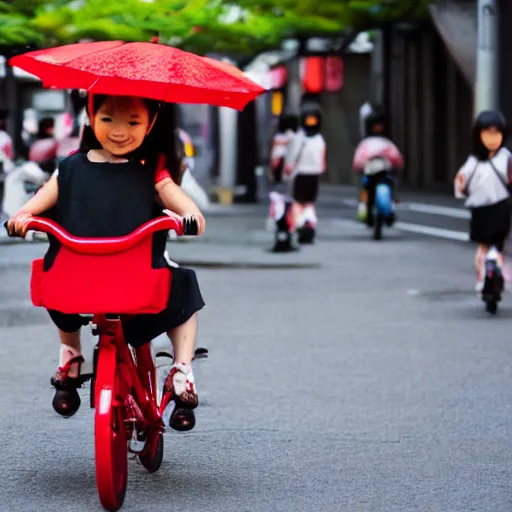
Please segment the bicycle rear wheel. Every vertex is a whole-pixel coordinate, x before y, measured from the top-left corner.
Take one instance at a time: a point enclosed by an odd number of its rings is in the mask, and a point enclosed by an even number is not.
[[[105,345],[100,348],[95,386],[96,391],[95,430],[95,450],[97,489],[102,506],[110,512],[116,511],[122,506],[126,492],[128,471],[127,460],[127,440],[124,422],[123,399],[119,395],[120,388],[117,375],[116,350],[114,345]]]

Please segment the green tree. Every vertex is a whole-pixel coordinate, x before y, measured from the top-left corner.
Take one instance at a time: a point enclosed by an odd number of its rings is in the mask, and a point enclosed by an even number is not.
[[[283,38],[306,35],[339,35],[344,31],[354,33],[371,28],[385,21],[392,21],[423,14],[428,0],[310,0],[72,0],[18,0],[0,1],[0,44],[20,44],[29,42],[47,46],[75,42],[84,38],[100,40],[109,39],[121,39],[129,41],[148,41],[155,32],[159,32],[162,42],[198,52],[214,51],[248,55],[277,46]]]

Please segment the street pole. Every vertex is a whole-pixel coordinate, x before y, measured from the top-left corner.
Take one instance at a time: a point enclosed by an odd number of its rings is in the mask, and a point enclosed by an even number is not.
[[[477,0],[477,40],[476,69],[474,101],[474,117],[478,116],[479,112],[483,110],[499,110],[498,70],[498,10],[496,0]]]

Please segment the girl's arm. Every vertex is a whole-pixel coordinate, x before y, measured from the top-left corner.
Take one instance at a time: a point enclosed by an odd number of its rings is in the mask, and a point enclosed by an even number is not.
[[[456,198],[461,199],[467,197],[467,192],[466,187],[467,181],[471,175],[476,169],[478,162],[475,157],[470,155],[464,164],[459,170],[456,175],[454,183],[454,194]]]
[[[304,136],[301,134],[296,134],[289,144],[287,153],[285,159],[285,165],[284,170],[285,174],[290,175],[292,174],[297,162],[302,145]]]
[[[58,186],[57,175],[53,174],[50,178],[38,191],[21,209],[20,211],[30,213],[35,216],[40,214],[50,209],[56,205],[58,198]]]
[[[32,216],[36,216],[50,209],[56,205],[58,197],[58,187],[57,176],[55,173],[39,190],[8,222],[7,227],[9,234],[13,235],[24,236],[26,233],[26,223]]]
[[[156,184],[155,187],[162,204],[168,209],[183,217],[195,217],[198,222],[198,235],[205,231],[205,219],[195,202],[170,178],[166,178]]]

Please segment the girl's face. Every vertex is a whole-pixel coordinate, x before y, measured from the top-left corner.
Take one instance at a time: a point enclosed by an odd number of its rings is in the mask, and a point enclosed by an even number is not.
[[[491,127],[481,130],[480,135],[482,143],[488,151],[495,152],[501,147],[503,140],[503,134],[499,131],[497,127],[491,125]]]
[[[139,148],[142,144],[151,127],[148,109],[140,98],[129,97],[109,96],[94,115],[92,126],[95,135],[104,150],[115,156],[123,156]]]

